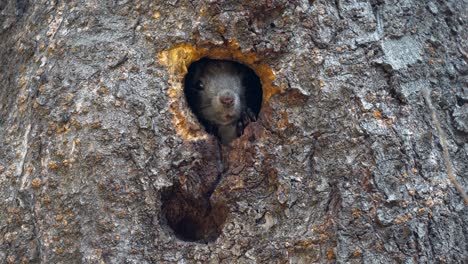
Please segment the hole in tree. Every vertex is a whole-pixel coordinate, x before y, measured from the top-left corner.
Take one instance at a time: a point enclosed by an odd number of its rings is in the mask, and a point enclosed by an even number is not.
[[[163,201],[162,208],[162,213],[167,224],[178,238],[185,241],[194,242],[206,243],[215,241],[220,235],[229,211],[227,207],[223,205],[212,205],[207,197],[202,197],[196,198],[191,195],[186,193],[180,186],[173,186],[165,191],[162,196]]]
[[[207,132],[216,136],[224,143],[228,143],[242,134],[243,130],[248,123],[256,120],[260,111],[262,103],[262,87],[260,79],[252,69],[243,64],[237,62],[226,60],[215,60],[204,58],[191,64],[188,69],[188,72],[184,80],[184,92],[189,106],[199,121],[204,127]]]

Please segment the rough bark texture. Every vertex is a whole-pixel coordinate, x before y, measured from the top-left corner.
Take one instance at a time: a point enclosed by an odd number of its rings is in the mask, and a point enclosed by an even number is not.
[[[286,263],[466,263],[468,251],[467,235],[468,213],[460,193],[449,180],[445,163],[451,163],[461,187],[467,186],[468,164],[468,33],[467,0],[436,1],[407,0],[183,1],[45,1],[0,1],[0,263]],[[189,110],[180,91],[186,64],[203,56],[237,60],[256,70],[265,87],[263,105],[258,121],[247,127],[244,135],[228,147],[220,146],[214,137],[205,133]],[[423,91],[429,92],[429,100],[447,138],[449,162],[444,158],[440,134]]]

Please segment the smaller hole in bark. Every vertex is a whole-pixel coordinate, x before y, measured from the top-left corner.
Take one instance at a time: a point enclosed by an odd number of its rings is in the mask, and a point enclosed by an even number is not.
[[[237,62],[226,60],[215,60],[204,58],[191,64],[185,77],[184,84],[184,91],[186,99],[192,111],[208,133],[210,133],[218,137],[222,143],[227,144],[242,134],[245,127],[251,122],[256,121],[262,105],[262,85],[260,79],[251,68]]]
[[[163,219],[165,219],[166,223],[173,232],[176,237],[184,241],[206,243],[215,241],[221,233],[229,211],[227,207],[222,205],[212,205],[207,197],[196,198],[186,193],[179,186],[175,186],[165,191],[162,196],[163,201],[162,208]]]

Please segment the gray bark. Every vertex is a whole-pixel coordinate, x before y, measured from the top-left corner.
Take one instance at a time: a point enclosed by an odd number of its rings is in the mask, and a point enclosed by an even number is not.
[[[466,189],[468,170],[468,5],[466,0],[434,1],[404,0],[186,1],[46,1],[0,1],[0,263],[450,263],[466,263],[468,254],[467,238],[468,214],[462,196],[446,171],[449,163],[462,189]],[[259,120],[250,124],[230,148],[221,145],[201,128],[185,102],[181,86],[187,64],[202,56],[232,59],[246,64],[257,72],[265,89]],[[168,61],[168,52],[176,50],[190,57]],[[196,51],[181,48],[186,43]]]

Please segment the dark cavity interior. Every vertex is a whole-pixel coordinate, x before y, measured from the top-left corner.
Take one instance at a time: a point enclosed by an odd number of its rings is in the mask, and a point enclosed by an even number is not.
[[[195,197],[185,192],[180,186],[176,185],[163,192],[163,201],[162,210],[163,218],[176,237],[184,241],[204,243],[208,243],[216,240],[221,233],[229,211],[227,207],[222,205],[212,204],[207,197]]]
[[[243,64],[234,61],[230,61],[240,68],[246,72],[245,77],[243,80],[243,84],[245,88],[246,102],[247,107],[251,109],[257,119],[261,109],[262,103],[262,85],[260,79],[252,69]],[[206,122],[200,116],[195,110],[194,104],[197,103],[194,97],[191,93],[190,84],[193,77],[194,73],[198,67],[202,67],[208,61],[214,61],[207,58],[203,58],[193,63],[188,67],[188,72],[185,77],[184,82],[184,93],[187,100],[188,104],[192,111],[196,116],[198,120],[204,127],[207,132],[214,134],[211,126]],[[226,60],[218,60],[221,61],[228,61]]]

